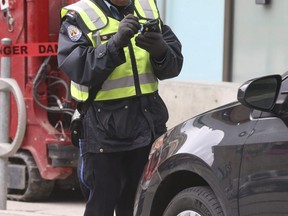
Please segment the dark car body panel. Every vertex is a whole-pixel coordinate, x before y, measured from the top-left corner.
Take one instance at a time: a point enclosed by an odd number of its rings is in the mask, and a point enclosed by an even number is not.
[[[286,124],[280,119],[276,117],[265,117],[258,120],[253,132],[246,141],[243,151],[243,158],[240,172],[239,199],[239,203],[240,215],[288,215],[288,135],[288,130]]]
[[[212,187],[213,191],[217,191],[222,197],[220,198],[222,205],[226,205],[228,210],[229,214],[237,215],[236,208],[237,210],[237,192],[238,182],[237,177],[239,173],[241,158],[241,153],[243,145],[249,134],[253,129],[254,121],[250,121],[250,109],[237,103],[233,103],[228,105],[188,120],[177,126],[165,134],[164,143],[161,149],[160,155],[158,171],[149,183],[148,189],[143,197],[144,190],[142,193],[143,199],[141,204],[143,207],[141,215],[151,215],[145,211],[151,209],[153,195],[158,188],[161,179],[164,179],[171,174],[179,172],[183,170],[195,173],[202,177]],[[223,161],[228,154],[229,161]],[[148,182],[142,182],[143,186]]]
[[[259,111],[245,106],[238,102],[234,102],[192,118],[171,129],[160,138],[159,145],[152,149],[149,162],[146,167],[138,191],[135,204],[134,215],[149,216],[157,216],[163,213],[164,208],[175,195],[186,187],[202,185],[209,185],[216,195],[223,209],[225,215],[229,216],[246,215],[288,215],[288,131],[285,117],[280,118],[273,114]]]

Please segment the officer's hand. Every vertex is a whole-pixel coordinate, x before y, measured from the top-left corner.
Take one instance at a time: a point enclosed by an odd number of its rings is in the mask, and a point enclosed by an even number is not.
[[[156,60],[160,60],[159,61],[163,60],[165,56],[168,49],[168,45],[166,43],[163,38],[162,33],[152,32],[145,32],[144,34],[140,34],[136,39],[136,45],[144,49],[149,52],[152,57]]]
[[[138,18],[132,15],[133,14],[129,14],[120,22],[117,33],[113,36],[113,39],[116,47],[118,48],[122,48],[127,46],[131,38],[138,32],[141,27],[138,21]]]

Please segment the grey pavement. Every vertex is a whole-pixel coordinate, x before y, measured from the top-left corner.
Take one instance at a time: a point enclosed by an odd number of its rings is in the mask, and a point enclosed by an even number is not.
[[[61,193],[54,193],[47,201],[39,202],[23,202],[7,200],[7,206],[6,210],[0,210],[0,216],[83,216],[85,205],[84,199],[81,194],[77,193],[72,193],[61,191]]]
[[[55,202],[32,202],[34,203],[28,202],[7,201],[7,209],[5,210],[0,210],[0,216],[82,216],[83,214],[85,205],[84,202],[59,201]]]
[[[85,203],[81,201],[60,201],[38,202],[23,202],[11,201],[7,201],[7,209],[5,210],[0,210],[0,216],[82,216],[84,211]]]

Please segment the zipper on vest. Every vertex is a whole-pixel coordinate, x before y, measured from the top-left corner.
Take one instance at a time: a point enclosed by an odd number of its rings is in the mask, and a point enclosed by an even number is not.
[[[135,54],[133,48],[132,44],[133,43],[129,42],[128,47],[130,55],[131,62],[133,74],[134,80],[135,85],[136,95],[139,96],[142,94],[141,91],[139,78],[137,65],[136,62]]]

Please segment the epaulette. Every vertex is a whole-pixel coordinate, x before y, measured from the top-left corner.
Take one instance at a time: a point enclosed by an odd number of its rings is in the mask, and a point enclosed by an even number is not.
[[[77,19],[78,14],[74,11],[69,11],[65,16],[66,19],[68,19],[68,21],[73,22],[75,23]]]

